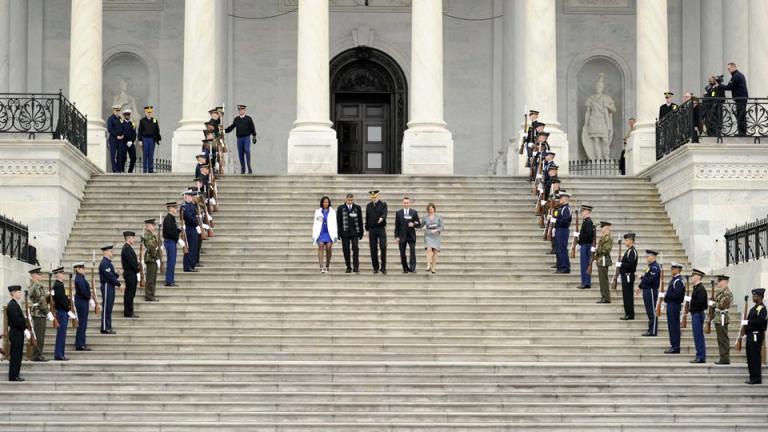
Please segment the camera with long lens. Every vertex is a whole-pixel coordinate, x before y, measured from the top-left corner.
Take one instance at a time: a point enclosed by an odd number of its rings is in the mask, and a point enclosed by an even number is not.
[[[723,83],[724,75],[721,74],[714,77],[716,82],[719,84]]]

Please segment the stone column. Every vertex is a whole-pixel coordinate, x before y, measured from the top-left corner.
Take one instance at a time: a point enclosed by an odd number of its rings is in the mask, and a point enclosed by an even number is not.
[[[667,17],[667,0],[645,0],[636,12],[636,112],[637,124],[628,141],[626,157],[628,174],[635,175],[655,163],[655,124],[659,106],[663,103],[663,93],[668,90],[669,80]]]
[[[749,69],[737,63],[737,66],[743,71],[748,70],[748,86],[750,97],[768,97],[768,82],[765,81],[768,77],[768,27],[765,22],[765,18],[768,17],[768,3],[764,0],[749,0]]]
[[[526,38],[525,17],[526,5],[525,1],[509,0],[504,0],[503,7],[503,71],[502,82],[503,94],[502,105],[503,145],[508,146],[507,163],[507,172],[511,175],[523,174],[527,152],[521,157],[518,152],[520,146],[526,95],[524,87],[519,84],[526,82],[524,57],[525,53]]]
[[[723,36],[724,58],[724,63],[718,70],[720,74],[725,74],[727,81],[728,73],[726,67],[727,62],[734,62],[738,65],[739,69],[746,74],[749,70],[749,0],[727,0],[726,5],[723,9],[724,32]]]
[[[525,0],[525,17],[526,27],[536,37],[525,45],[525,59],[539,59],[535,61],[525,61],[526,72],[525,81],[526,100],[528,108],[540,111],[539,120],[546,124],[545,131],[550,133],[548,141],[552,149],[556,154],[555,159],[560,168],[559,175],[567,175],[570,157],[568,140],[557,118],[557,93],[556,4],[555,0]]]
[[[11,0],[10,5],[10,35],[8,40],[10,45],[9,74],[9,86],[11,92],[27,92],[28,41],[28,7],[27,0]]]
[[[0,0],[0,93],[9,92],[9,73],[10,61],[9,57],[10,51],[10,47],[9,43],[10,37],[10,0]]]
[[[298,22],[297,69],[297,116],[288,138],[287,169],[288,174],[337,174],[338,146],[336,133],[331,127],[330,115],[329,52],[329,7],[328,0],[299,0]]]
[[[708,76],[721,74],[725,69],[725,63],[723,58],[724,50],[723,15],[724,9],[723,0],[701,0],[701,74],[702,78],[700,87],[706,86]],[[682,92],[691,90],[695,96],[703,90],[699,88],[691,89],[680,89],[682,98]]]
[[[78,110],[88,117],[88,158],[102,170],[107,171],[107,153],[105,121],[101,118],[102,100],[102,0],[72,0],[71,5],[70,62],[69,75],[69,98],[76,106]]]
[[[453,175],[453,141],[451,132],[447,129],[444,121],[443,72],[443,45],[442,0],[420,0],[412,2],[412,30],[411,83],[410,111],[408,127],[404,134],[402,154],[402,174],[422,174]]]
[[[221,54],[221,50],[216,44],[217,21],[212,14],[216,11],[218,1],[214,0],[186,0],[184,20],[184,50],[182,108],[182,117],[177,128],[174,132],[171,145],[172,150],[173,172],[193,172],[196,164],[195,155],[201,151],[204,124],[209,118],[208,111],[222,101],[217,96],[218,77],[215,75],[218,58]]]

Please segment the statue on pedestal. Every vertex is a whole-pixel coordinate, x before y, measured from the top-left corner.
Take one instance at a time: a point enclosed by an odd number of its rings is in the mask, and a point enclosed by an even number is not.
[[[120,93],[114,96],[113,105],[121,105],[121,113],[126,109],[130,109],[133,114],[138,116],[138,113],[136,101],[134,97],[128,93],[128,89],[129,85],[127,79],[121,79],[119,84],[120,88]]]
[[[613,115],[616,111],[616,107],[614,101],[610,96],[603,94],[604,86],[604,73],[599,73],[597,82],[595,88],[596,93],[589,97],[586,102],[585,121],[582,131],[582,142],[588,159],[595,160],[608,159],[610,152],[610,146],[613,139]]]

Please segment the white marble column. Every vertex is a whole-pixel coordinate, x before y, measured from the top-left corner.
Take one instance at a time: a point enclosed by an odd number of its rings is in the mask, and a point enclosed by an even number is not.
[[[747,70],[743,65],[736,64],[743,71],[748,70],[748,77],[747,75],[749,93],[751,97],[768,97],[768,26],[765,21],[768,16],[768,1],[762,0],[749,0],[749,65]]]
[[[663,103],[663,93],[668,90],[669,80],[667,9],[667,0],[645,0],[636,12],[636,112],[637,124],[629,139],[626,152],[628,174],[635,175],[655,163],[655,124],[659,106]]]
[[[724,24],[723,15],[724,9],[723,0],[701,0],[701,76],[702,78],[700,87],[706,86],[708,76],[721,74],[725,71],[724,50]],[[694,89],[679,89],[682,91],[693,91],[694,95],[699,94],[702,90],[698,88]]]
[[[28,7],[27,0],[11,0],[10,9],[10,34],[9,39],[10,49],[9,53],[10,57],[9,64],[9,86],[11,92],[27,92],[28,47]]]
[[[9,42],[10,38],[10,0],[0,0],[0,93],[9,92],[9,71],[10,61],[9,57],[10,51],[10,46]]]
[[[556,14],[556,0],[525,0],[525,19],[527,32],[530,36],[525,46],[525,62],[526,71],[525,82],[526,100],[528,108],[540,111],[539,121],[546,123],[545,130],[550,133],[548,141],[552,149],[556,154],[555,159],[560,168],[559,175],[568,175],[568,164],[570,159],[568,139],[557,119],[558,104],[557,79]]]
[[[507,161],[507,173],[511,175],[523,174],[524,170],[526,155],[520,156],[518,152],[521,141],[526,96],[524,87],[519,84],[526,81],[525,71],[525,62],[520,60],[525,56],[526,32],[525,21],[526,1],[504,0],[503,7],[503,69],[502,86],[503,90],[502,109],[502,118],[504,145],[508,146]]]
[[[88,158],[101,169],[107,171],[107,153],[105,121],[101,118],[102,98],[102,0],[71,0],[70,64],[69,73],[69,99],[74,103],[78,110],[88,117]]]
[[[723,11],[724,31],[723,37],[724,57],[724,64],[718,69],[720,74],[726,74],[726,80],[729,75],[726,69],[727,62],[734,62],[738,65],[739,69],[746,74],[749,70],[749,0],[726,0],[726,4]]]
[[[412,16],[410,106],[408,128],[404,134],[402,154],[402,174],[422,174],[447,175],[453,175],[453,138],[444,121],[443,39],[442,0],[419,0],[412,2]]]
[[[337,174],[338,146],[336,133],[331,127],[330,115],[329,52],[329,7],[328,0],[299,0],[298,21],[297,66],[297,115],[293,129],[289,132],[287,157],[288,161],[287,174]]]
[[[182,105],[182,118],[177,129],[173,132],[172,145],[173,172],[192,172],[196,164],[195,156],[201,149],[202,131],[205,123],[209,118],[208,111],[222,101],[217,93],[218,80],[215,74],[217,61],[222,52],[216,45],[217,20],[213,18],[218,2],[214,0],[185,0],[184,22],[184,51]],[[224,123],[230,119],[223,119]]]

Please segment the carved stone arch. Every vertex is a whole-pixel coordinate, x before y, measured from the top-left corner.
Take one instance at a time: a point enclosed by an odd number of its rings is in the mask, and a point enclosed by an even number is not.
[[[102,108],[105,118],[111,113],[112,97],[119,89],[119,79],[126,78],[129,82],[129,92],[136,97],[137,108],[140,109],[147,104],[159,106],[159,71],[157,63],[153,56],[143,48],[137,45],[129,44],[117,44],[104,51],[103,74],[103,95]],[[138,112],[133,115],[136,120],[142,113]]]

